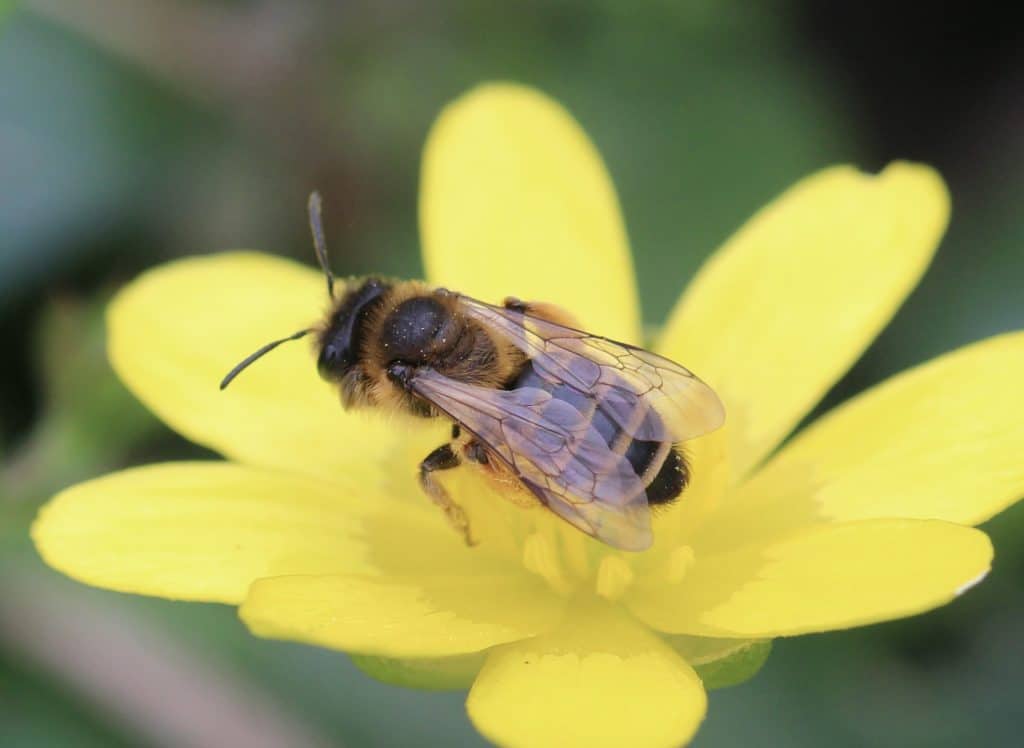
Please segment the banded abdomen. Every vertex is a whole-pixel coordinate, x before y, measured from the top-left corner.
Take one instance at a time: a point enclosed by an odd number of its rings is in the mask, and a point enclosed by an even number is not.
[[[654,505],[669,503],[682,493],[687,484],[689,476],[688,466],[682,453],[672,443],[634,439],[624,432],[602,407],[600,401],[584,395],[568,385],[552,383],[537,373],[531,362],[527,361],[515,379],[507,385],[509,389],[528,387],[542,389],[558,399],[570,405],[584,416],[601,436],[611,450],[625,457],[643,483],[648,503]]]

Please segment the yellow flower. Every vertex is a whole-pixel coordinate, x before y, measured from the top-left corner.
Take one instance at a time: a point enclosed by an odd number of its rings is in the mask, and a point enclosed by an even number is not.
[[[468,469],[444,478],[468,511],[481,545],[469,550],[421,494],[413,479],[417,460],[446,439],[444,424],[397,425],[377,416],[344,414],[335,391],[318,379],[308,348],[298,343],[273,352],[222,394],[216,384],[231,365],[264,342],[317,320],[325,304],[322,279],[314,269],[264,255],[240,252],[180,261],[148,272],[124,290],[109,309],[109,353],[117,373],[139,398],[180,433],[225,455],[227,462],[172,463],[129,470],[69,488],[44,508],[32,531],[39,551],[51,566],[86,583],[128,592],[241,605],[241,618],[258,635],[299,640],[356,653],[358,663],[381,678],[426,687],[469,687],[468,713],[484,736],[504,745],[664,746],[687,742],[704,716],[707,696],[694,667],[714,681],[709,662],[753,649],[752,642],[911,615],[944,604],[985,576],[993,554],[987,536],[972,528],[1018,499],[1024,487],[1023,333],[994,337],[921,366],[856,397],[779,446],[885,325],[926,268],[948,221],[948,196],[940,178],[925,166],[898,163],[873,176],[842,166],[811,175],[760,212],[705,265],[671,314],[655,349],[687,365],[714,386],[728,408],[727,428],[689,444],[696,481],[677,505],[655,517],[655,546],[640,555],[609,550],[540,510],[521,510],[496,496]],[[522,86],[492,85],[475,90],[446,109],[425,145],[420,210],[426,278],[492,301],[509,294],[561,303],[597,333],[633,342],[640,338],[640,315],[625,232],[615,194],[599,156],[577,124],[556,103]]]

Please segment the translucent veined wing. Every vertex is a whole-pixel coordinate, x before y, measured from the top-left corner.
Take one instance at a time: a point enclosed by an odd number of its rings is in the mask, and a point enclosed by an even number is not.
[[[421,369],[411,377],[410,386],[414,392],[445,413],[473,435],[552,511],[584,532],[612,546],[626,550],[642,550],[650,546],[652,539],[649,510],[644,485],[624,456],[613,451],[588,419],[570,404],[539,388],[525,387],[512,390],[491,389],[456,381],[429,369]]]
[[[724,407],[714,391],[694,374],[675,362],[646,350],[550,322],[517,310],[491,305],[459,294],[459,300],[466,313],[492,329],[499,331],[530,358],[535,371],[551,383],[568,385],[585,397],[595,399],[603,412],[634,438],[643,440],[682,442],[713,431],[721,426],[725,417]]]

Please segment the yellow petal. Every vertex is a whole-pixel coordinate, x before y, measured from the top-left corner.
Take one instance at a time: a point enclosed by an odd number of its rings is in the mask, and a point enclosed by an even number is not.
[[[990,566],[993,550],[987,536],[978,530],[936,521],[910,520],[871,520],[809,528],[768,543],[717,554],[700,555],[679,585],[635,586],[624,600],[636,615],[655,628],[666,632],[729,637],[775,637],[850,627],[916,614],[947,603],[984,577]]]
[[[702,530],[702,544],[734,544],[812,523],[888,517],[938,519],[964,524],[982,523],[1024,495],[1024,397],[1020,396],[1024,375],[1024,332],[998,336],[951,353],[893,378],[836,409],[802,432],[732,497]]]
[[[38,550],[48,564],[82,582],[121,591],[181,599],[239,603],[254,578],[268,575],[362,569],[363,546],[352,510],[356,494],[339,493],[337,485],[222,463],[173,463],[128,470],[79,484],[62,492],[42,510],[31,531]],[[378,497],[363,496],[368,503]]]
[[[725,404],[730,425],[730,450],[734,477],[742,476],[764,458],[792,429],[860,355],[890,319],[927,266],[948,221],[949,198],[941,178],[928,167],[896,162],[875,177],[844,166],[830,169],[803,180],[756,215],[707,262],[672,313],[659,351],[684,363],[714,387]]]
[[[537,634],[556,623],[564,602],[520,569],[510,569],[504,574],[483,574],[468,564],[464,574],[374,577],[333,575],[279,577],[255,581],[239,612],[245,624],[258,636],[294,640],[341,650],[402,658],[440,657],[468,653]]]
[[[425,267],[430,281],[495,303],[508,295],[560,304],[576,315],[585,329],[619,340],[639,341],[639,314],[633,269],[617,197],[600,155],[571,115],[555,102],[531,88],[510,84],[490,84],[475,89],[445,108],[426,142],[421,178],[420,219]]]
[[[471,719],[484,736],[500,745],[535,748],[610,747],[653,748],[682,745],[692,738],[706,711],[706,696],[696,673],[665,643],[614,608],[586,605],[575,609],[557,630],[542,636],[496,649],[490,654],[469,695],[466,706]]]
[[[319,321],[328,302],[321,275],[307,267],[259,253],[230,253],[176,261],[145,273],[120,292],[108,310],[108,351],[116,373],[134,394],[168,424],[188,438],[244,463],[293,469],[327,478],[351,470],[369,470],[393,439],[394,426],[368,415],[344,413],[337,394],[317,376],[314,357],[306,340],[285,344],[250,367],[225,391],[218,390],[219,381],[237,362],[270,340],[282,337]]]
[[[332,482],[218,462],[182,463],[147,466],[118,473],[74,486],[61,493],[42,510],[31,531],[37,547],[47,564],[82,582],[117,590],[172,598],[233,603],[241,602],[254,578],[287,574],[360,573],[387,576],[421,572],[425,574],[496,573],[507,568],[503,559],[485,549],[468,549],[429,502],[398,502],[385,490],[352,476],[338,476]]]

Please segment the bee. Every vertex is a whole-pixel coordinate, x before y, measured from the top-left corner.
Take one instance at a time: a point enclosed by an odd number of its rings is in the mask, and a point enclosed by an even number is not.
[[[315,250],[333,306],[321,324],[267,344],[240,362],[220,383],[223,390],[243,369],[282,343],[315,334],[318,374],[338,387],[343,408],[386,408],[425,418],[446,418],[452,423],[451,440],[433,450],[419,464],[419,483],[469,545],[473,543],[468,516],[438,481],[436,473],[470,463],[490,476],[515,502],[526,505],[538,503],[583,532],[615,548],[638,552],[652,545],[651,509],[677,500],[691,479],[691,470],[681,443],[717,429],[724,421],[724,408],[712,389],[686,368],[647,350],[582,331],[568,314],[552,304],[525,302],[510,296],[499,306],[416,281],[393,281],[373,277],[347,285],[337,297],[323,237],[320,196],[314,191],[308,205]]]

